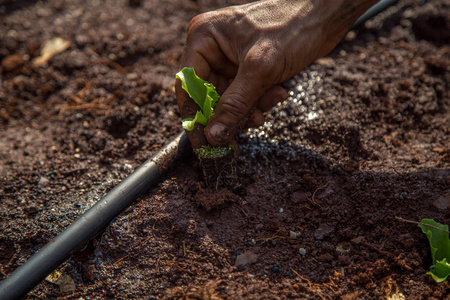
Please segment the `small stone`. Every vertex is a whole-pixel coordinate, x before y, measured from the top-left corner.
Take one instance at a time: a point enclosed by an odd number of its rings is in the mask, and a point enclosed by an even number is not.
[[[334,232],[335,228],[327,224],[321,224],[317,230],[315,231],[314,236],[317,240],[321,240],[325,237],[329,236],[330,235]]]
[[[47,187],[48,186],[50,182],[49,179],[46,178],[46,177],[42,177],[39,179],[38,186],[42,188],[45,187]]]
[[[33,206],[28,206],[30,207],[27,207],[23,210],[25,210],[27,214],[32,215],[36,214],[39,210],[37,207]]]
[[[303,256],[305,256],[307,252],[308,251],[304,248],[300,248],[299,250],[299,254]]]
[[[363,236],[359,236],[355,238],[350,241],[356,244],[361,244],[359,243],[365,242],[365,237]]]
[[[279,273],[280,271],[280,269],[278,267],[274,267],[270,270],[275,273]]]
[[[284,212],[284,209],[282,208],[280,208],[279,212],[282,213]]]
[[[347,41],[351,41],[355,39],[356,37],[356,32],[354,31],[350,31],[346,34],[345,38]]]
[[[340,253],[341,254],[347,253],[351,251],[351,244],[348,242],[340,242],[336,247],[336,251]]]
[[[8,56],[3,59],[1,65],[3,72],[8,72],[13,70],[23,65],[24,64],[24,60],[20,54],[14,54],[9,56]]]
[[[321,58],[316,61],[317,64],[327,67],[329,67],[333,66],[334,62],[334,60],[333,59],[329,57],[324,57],[326,58]]]
[[[74,282],[72,278],[68,275],[61,275],[63,276],[59,277],[56,283],[59,287],[62,294],[67,294],[72,293],[75,291],[76,287]]]
[[[131,172],[133,169],[132,165],[126,163],[125,165],[124,163],[123,170],[127,172]]]
[[[290,239],[296,239],[302,234],[299,232],[290,231]]]
[[[441,211],[445,211],[450,205],[450,192],[447,192],[447,193],[436,199],[433,203],[433,204],[437,209]]]
[[[126,75],[126,79],[132,81],[134,81],[138,79],[139,77],[137,73],[129,73]]]
[[[258,260],[258,255],[250,251],[246,251],[246,252],[242,254],[237,256],[235,263],[235,266],[239,268],[240,267],[244,267],[249,264],[254,263]]]

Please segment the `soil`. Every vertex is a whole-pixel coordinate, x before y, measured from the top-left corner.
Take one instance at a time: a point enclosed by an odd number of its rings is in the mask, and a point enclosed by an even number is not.
[[[284,84],[292,97],[267,114],[267,122],[260,128],[244,132],[238,138],[240,149],[238,164],[245,172],[241,177],[241,188],[232,194],[219,195],[206,189],[201,180],[201,168],[194,156],[189,156],[155,188],[115,219],[105,231],[58,268],[67,283],[42,281],[25,299],[133,298],[154,299],[378,299],[443,299],[450,296],[450,285],[446,282],[437,285],[426,273],[431,263],[430,250],[425,236],[417,226],[395,217],[416,221],[429,217],[441,223],[450,223],[450,96],[449,4],[445,1],[401,1],[348,35],[336,49]],[[0,279],[4,278],[76,219],[106,193],[181,131],[180,120],[174,96],[173,83],[189,20],[198,13],[241,2],[224,0],[110,1],[50,0],[46,1],[3,1],[0,5],[0,59],[2,66],[0,97]],[[45,66],[35,67],[32,63],[44,41],[60,36],[72,43],[68,49],[52,58]],[[213,206],[203,205],[209,196]]]

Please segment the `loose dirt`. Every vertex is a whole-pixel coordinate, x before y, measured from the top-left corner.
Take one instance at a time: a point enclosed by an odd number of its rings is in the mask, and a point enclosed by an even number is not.
[[[74,285],[43,281],[25,299],[133,298],[154,299],[378,299],[444,299],[450,291],[448,282],[437,284],[426,274],[431,262],[430,250],[425,236],[416,225],[401,221],[395,217],[418,221],[426,217],[450,224],[450,99],[449,95],[450,61],[449,33],[450,7],[443,1],[427,1],[403,1],[349,34],[335,50],[283,84],[292,97],[267,114],[267,123],[260,128],[244,132],[238,138],[240,149],[241,188],[231,194],[220,194],[206,190],[201,180],[201,169],[194,156],[189,156],[156,187],[113,221],[103,233],[74,254],[57,270],[73,280]],[[189,20],[198,13],[241,2],[218,0],[179,1],[79,1],[45,0],[0,3],[0,60],[2,64],[0,99],[0,279],[4,278],[76,219],[106,193],[181,131],[173,86]],[[31,64],[44,42],[58,36],[72,43],[68,49],[52,58],[46,66],[36,67]]]

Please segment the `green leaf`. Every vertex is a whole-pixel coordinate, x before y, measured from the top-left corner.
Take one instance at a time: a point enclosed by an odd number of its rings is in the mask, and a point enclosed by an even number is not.
[[[448,263],[447,262],[445,258],[441,261],[436,262],[434,266],[432,266],[430,271],[426,273],[431,276],[435,281],[439,283],[445,281],[448,277],[450,274],[450,264]]]
[[[200,109],[193,120],[192,118],[182,120],[183,128],[189,131],[193,130],[195,122],[201,123],[206,126],[207,121],[214,115],[214,108],[217,102],[220,97],[215,88],[212,84],[198,77],[195,73],[194,69],[185,67],[176,74],[176,78],[181,79],[182,87],[195,102],[199,105]]]
[[[187,118],[182,120],[182,126],[185,130],[190,131],[192,131],[194,128],[195,123],[197,122],[205,126],[206,126],[207,120],[207,119],[203,114],[201,111],[197,111],[195,118]]]
[[[206,100],[205,98],[203,109],[202,109],[205,116],[208,120],[214,113],[214,108],[217,102],[220,97],[216,91],[215,87],[212,84],[208,83],[204,85],[207,89]]]
[[[450,274],[450,264],[447,263],[447,260],[450,259],[450,241],[448,232],[449,226],[441,224],[431,219],[422,219],[419,225],[418,225],[426,235],[428,239],[430,246],[433,264],[427,274],[432,276],[436,282],[441,282],[447,279]],[[436,227],[436,228],[431,227],[426,225],[430,225]],[[443,229],[439,230],[438,228]]]

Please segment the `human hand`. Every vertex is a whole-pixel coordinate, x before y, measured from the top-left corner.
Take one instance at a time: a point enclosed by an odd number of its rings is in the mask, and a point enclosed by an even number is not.
[[[266,0],[244,5],[230,7],[198,15],[189,23],[185,51],[181,60],[182,67],[193,67],[199,77],[214,84],[221,96],[215,108],[215,114],[208,122],[206,128],[198,123],[193,130],[187,133],[193,147],[197,148],[208,143],[217,146],[229,144],[237,133],[246,127],[258,127],[264,123],[264,113],[283,100],[287,99],[288,95],[278,84],[298,73],[311,63],[333,49],[357,18],[376,1],[366,0],[345,1],[301,0]],[[181,87],[181,83],[177,79],[176,88],[177,101],[183,119],[194,117],[198,107]]]

